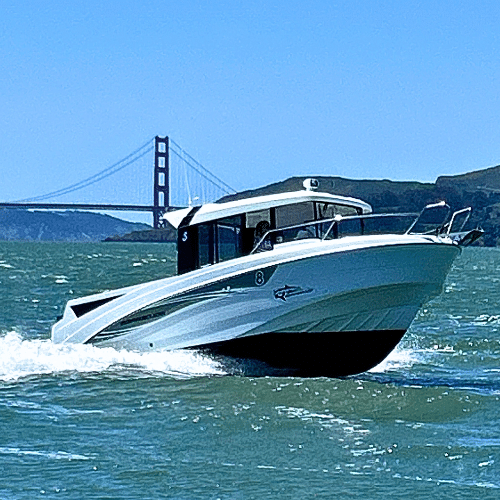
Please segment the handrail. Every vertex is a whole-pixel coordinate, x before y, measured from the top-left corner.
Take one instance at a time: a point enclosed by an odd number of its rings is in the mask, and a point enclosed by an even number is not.
[[[334,228],[344,222],[355,220],[363,221],[372,219],[414,217],[415,218],[404,234],[410,234],[426,210],[443,207],[448,209],[442,223],[436,224],[436,229],[435,234],[444,234],[449,237],[456,218],[463,213],[468,213],[461,225],[459,231],[461,231],[470,218],[472,208],[468,207],[454,212],[449,222],[444,222],[448,219],[451,208],[445,201],[440,202],[426,205],[419,213],[414,212],[369,214],[346,216],[337,215],[332,218],[312,221],[308,222],[279,228],[271,229],[265,233],[251,251],[250,254],[254,254],[259,248],[263,242],[273,234],[298,229],[303,229],[331,223],[324,235],[319,238],[323,241],[328,238]]]
[[[333,221],[323,237],[322,240],[323,241],[326,239],[332,230],[334,226],[338,226],[338,224],[342,219],[343,221],[343,216],[339,215],[338,215],[333,218]]]
[[[390,218],[419,217],[421,213],[409,212],[405,213],[375,214],[367,214],[351,216],[345,216],[337,215],[333,218],[317,220],[308,222],[279,228],[271,229],[265,233],[251,251],[250,254],[254,254],[261,245],[271,234],[297,229],[301,229],[313,226],[317,226],[320,224],[331,224],[325,233],[321,238],[322,241],[328,237],[335,225],[345,221],[356,220],[360,220]],[[413,223],[411,227],[415,226]]]
[[[472,206],[471,208],[470,206],[454,212],[449,223],[448,222],[446,234],[449,235],[453,226],[454,221],[457,216],[463,213],[468,212],[460,228],[457,232],[458,232],[462,231],[465,225],[468,221],[470,217],[472,210]]]

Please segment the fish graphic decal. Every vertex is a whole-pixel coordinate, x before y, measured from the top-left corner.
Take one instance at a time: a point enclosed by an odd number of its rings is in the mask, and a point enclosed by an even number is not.
[[[274,290],[273,291],[275,299],[280,300],[286,301],[289,297],[310,293],[314,290],[311,288],[307,288],[305,289],[299,286],[292,286],[286,285],[282,287]]]

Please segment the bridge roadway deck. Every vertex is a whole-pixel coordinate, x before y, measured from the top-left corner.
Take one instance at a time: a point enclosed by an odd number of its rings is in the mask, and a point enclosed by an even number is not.
[[[158,207],[146,205],[126,205],[104,204],[84,204],[74,203],[70,204],[60,203],[32,203],[10,202],[0,202],[0,208],[11,208],[34,209],[59,210],[71,209],[76,210],[101,210],[132,211],[153,212],[158,211],[160,212],[171,209],[175,207]]]

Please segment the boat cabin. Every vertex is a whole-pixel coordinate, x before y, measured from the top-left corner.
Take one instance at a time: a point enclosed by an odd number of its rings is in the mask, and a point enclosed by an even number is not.
[[[300,225],[331,219],[340,216],[353,216],[372,213],[370,205],[357,199],[316,192],[311,190],[257,197],[222,203],[207,204],[199,207],[188,208],[166,213],[163,217],[178,230],[178,275],[210,265],[240,257],[256,251],[269,250],[284,241],[279,231],[295,227],[295,240],[307,237],[319,237],[315,224],[300,228]],[[270,231],[272,232],[269,239],[263,237]]]

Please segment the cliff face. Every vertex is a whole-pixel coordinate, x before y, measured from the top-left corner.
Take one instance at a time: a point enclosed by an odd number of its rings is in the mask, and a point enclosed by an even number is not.
[[[43,241],[100,241],[110,236],[125,234],[135,230],[150,229],[146,224],[128,222],[110,216],[86,212],[77,212],[73,211],[57,212],[31,211],[16,209],[0,209],[0,240]]]

